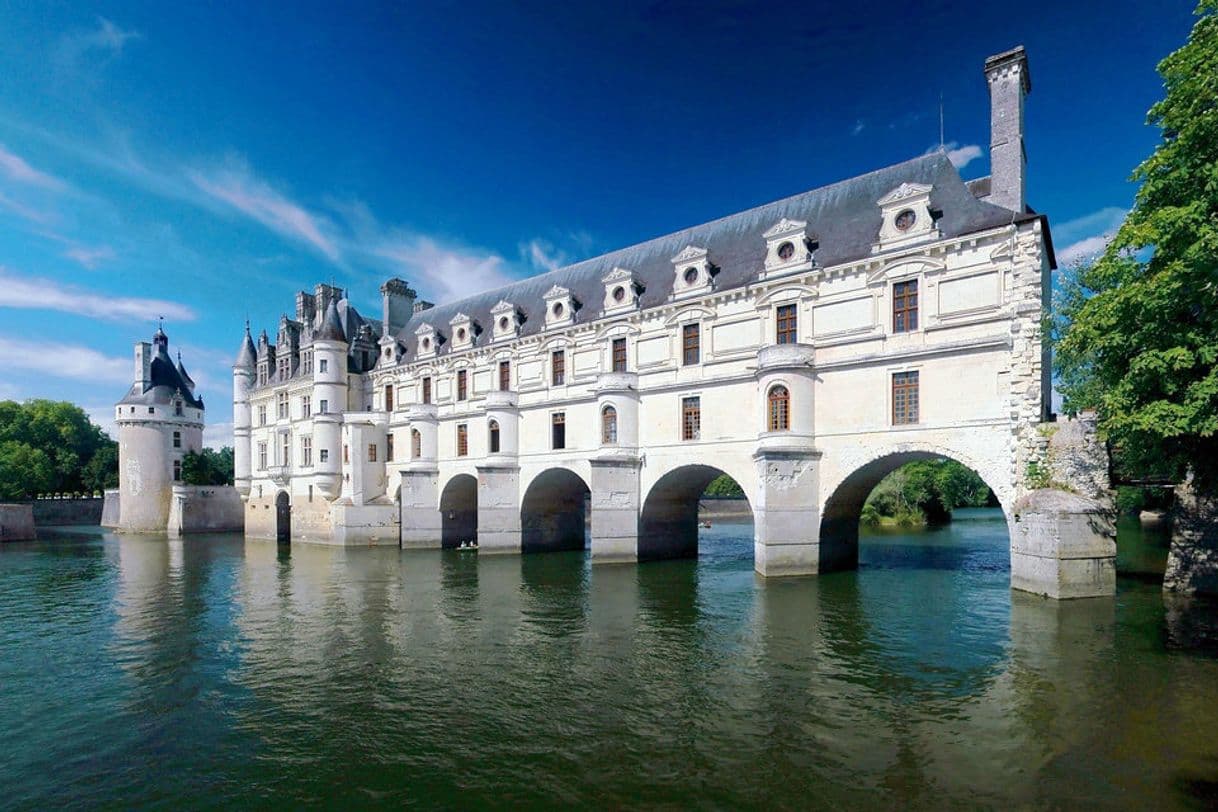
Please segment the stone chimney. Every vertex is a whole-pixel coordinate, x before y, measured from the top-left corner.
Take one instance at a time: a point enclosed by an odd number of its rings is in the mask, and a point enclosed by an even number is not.
[[[152,345],[148,342],[136,342],[134,349],[134,370],[133,381],[141,393],[150,388],[151,380],[150,368],[152,359]]]
[[[991,190],[987,201],[1022,214],[1026,209],[1025,185],[1026,155],[1024,145],[1024,113],[1025,97],[1032,89],[1024,46],[1019,46],[986,59],[984,69],[990,91],[991,103]]]
[[[390,278],[379,288],[383,299],[382,322],[382,335],[387,336],[393,335],[405,325],[412,315],[417,294],[405,281],[399,278]]]

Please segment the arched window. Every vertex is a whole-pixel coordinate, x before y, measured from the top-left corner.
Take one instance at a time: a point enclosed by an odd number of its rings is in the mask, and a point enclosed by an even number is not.
[[[778,385],[771,388],[768,394],[768,431],[787,431],[790,427],[790,397],[786,386]]]
[[[421,433],[416,429],[411,429],[411,452],[412,458],[421,458]]]
[[[488,441],[489,453],[498,453],[500,450],[500,428],[497,420],[491,419],[488,424],[489,441]]]
[[[618,441],[617,420],[617,414],[616,410],[613,406],[609,405],[602,410],[602,445],[616,445]]]

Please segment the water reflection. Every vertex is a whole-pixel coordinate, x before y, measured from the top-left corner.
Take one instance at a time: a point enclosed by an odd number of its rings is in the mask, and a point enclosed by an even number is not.
[[[63,548],[44,543],[0,554],[0,672],[0,724],[19,745],[0,767],[0,778],[15,806],[94,805],[120,797],[131,807],[187,796],[220,806],[286,804],[473,807],[490,805],[671,806],[828,808],[982,806],[1168,806],[1206,801],[1218,780],[1211,737],[1201,734],[1218,724],[1218,661],[1179,648],[1198,638],[1195,608],[1165,608],[1158,586],[1122,579],[1118,598],[1058,603],[1009,591],[1004,524],[981,515],[937,532],[864,536],[859,572],[766,581],[753,575],[750,526],[718,524],[701,539],[699,560],[595,568],[580,552],[529,556],[295,546],[215,536],[176,541],[100,534]]]

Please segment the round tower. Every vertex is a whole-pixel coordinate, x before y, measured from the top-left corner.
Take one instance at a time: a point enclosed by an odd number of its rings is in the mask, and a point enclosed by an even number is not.
[[[234,483],[237,490],[243,498],[248,497],[251,486],[251,409],[249,399],[255,376],[256,360],[256,351],[247,320],[243,340],[232,369],[233,373],[233,422],[234,444]]]
[[[182,458],[190,451],[201,452],[205,405],[195,394],[183,367],[174,364],[169,354],[168,337],[159,327],[151,342],[138,342],[135,346],[133,383],[127,394],[116,406],[116,423],[118,428],[120,496],[118,530],[132,532],[166,532],[173,484],[181,479]]]
[[[314,362],[313,374],[314,378],[313,401],[314,485],[325,499],[336,499],[341,491],[342,477],[342,419],[347,406],[348,390],[347,364],[348,344],[335,301],[331,300],[326,309],[321,325],[314,338],[313,346]]]

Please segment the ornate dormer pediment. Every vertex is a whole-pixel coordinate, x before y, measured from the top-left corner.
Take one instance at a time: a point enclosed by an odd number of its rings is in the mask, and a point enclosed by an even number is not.
[[[638,296],[642,288],[630,271],[619,267],[614,267],[611,271],[603,276],[601,280],[605,287],[605,295],[603,303],[603,310],[605,314],[611,314],[623,312],[637,308],[639,304]]]
[[[881,208],[882,223],[872,253],[877,253],[935,239],[940,235],[930,208],[930,196],[933,190],[933,186],[906,181],[879,199],[876,204]]]
[[[422,324],[414,331],[417,339],[417,347],[416,356],[420,358],[431,357],[435,355],[439,341],[439,337],[434,327],[435,326],[426,323]]]
[[[763,237],[766,241],[766,257],[761,278],[768,279],[781,275],[811,268],[814,264],[815,239],[808,233],[808,222],[784,218],[763,233]]]
[[[474,342],[475,332],[475,326],[471,318],[464,313],[458,313],[449,322],[452,329],[453,349],[463,349],[472,346]]]
[[[492,334],[492,339],[496,341],[514,338],[518,335],[520,319],[516,306],[504,300],[500,300],[490,311],[493,319]]]
[[[545,324],[547,328],[572,324],[576,307],[576,303],[568,288],[555,284],[543,296],[546,305],[545,314]]]
[[[673,299],[709,293],[714,289],[713,277],[715,269],[710,261],[708,249],[699,246],[688,245],[671,260],[674,266]]]

